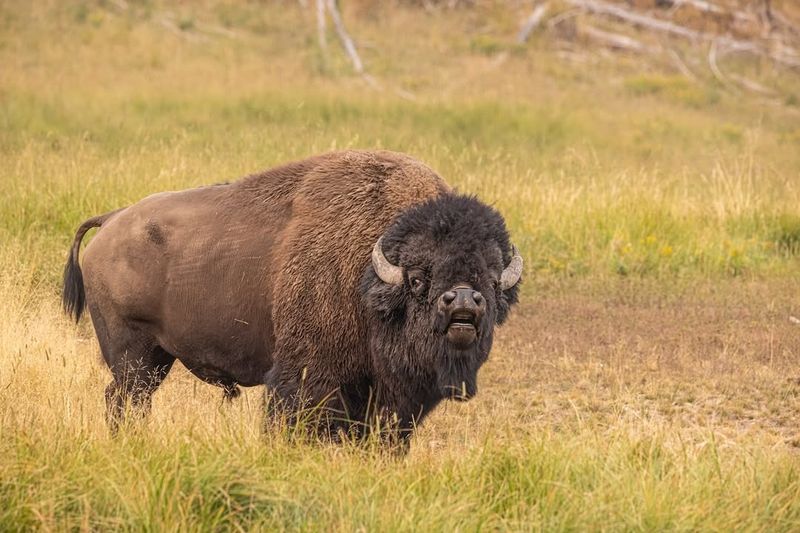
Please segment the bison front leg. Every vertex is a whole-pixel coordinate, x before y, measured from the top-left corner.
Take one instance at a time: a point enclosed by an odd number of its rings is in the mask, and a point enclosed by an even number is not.
[[[414,421],[404,420],[399,417],[397,412],[389,408],[381,407],[368,417],[365,424],[366,429],[364,433],[365,441],[369,442],[371,440],[379,444],[382,449],[403,455],[408,452],[410,445],[410,440],[415,428]]]
[[[321,440],[337,442],[352,435],[353,431],[353,423],[349,414],[341,391],[339,387],[315,376],[308,376],[306,370],[288,371],[276,363],[265,377],[265,394],[266,428],[287,427],[293,432],[297,431]]]
[[[368,431],[377,436],[383,446],[394,448],[401,453],[406,452],[410,445],[410,440],[417,428],[430,411],[439,403],[438,399],[430,395],[423,394],[426,391],[409,390],[403,385],[414,382],[410,379],[395,383],[378,380],[375,386],[375,398],[374,405],[368,416]]]

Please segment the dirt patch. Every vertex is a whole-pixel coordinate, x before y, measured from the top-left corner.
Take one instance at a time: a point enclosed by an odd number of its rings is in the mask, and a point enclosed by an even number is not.
[[[521,422],[556,425],[582,414],[599,423],[610,422],[624,412],[692,425],[715,426],[726,432],[763,431],[793,445],[800,444],[800,326],[790,317],[800,317],[800,282],[786,280],[778,282],[760,283],[731,282],[686,288],[675,294],[630,285],[618,287],[604,295],[569,292],[530,299],[521,305],[500,335],[493,357],[482,375],[482,394],[488,410],[501,405]]]

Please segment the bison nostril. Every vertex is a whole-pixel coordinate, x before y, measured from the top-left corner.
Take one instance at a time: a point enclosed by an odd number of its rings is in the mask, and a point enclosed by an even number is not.
[[[450,305],[455,299],[457,295],[454,291],[448,291],[442,294],[442,299],[445,305]]]
[[[472,297],[474,301],[477,305],[481,305],[484,299],[481,293],[477,291],[473,291]]]

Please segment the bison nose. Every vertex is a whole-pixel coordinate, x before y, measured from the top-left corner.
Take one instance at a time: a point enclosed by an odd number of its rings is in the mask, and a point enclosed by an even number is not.
[[[470,288],[457,288],[453,291],[456,295],[452,306],[459,309],[465,309],[475,311],[481,311],[485,306],[485,299],[481,293]]]
[[[475,314],[480,314],[485,308],[486,304],[485,299],[481,293],[469,287],[462,287],[456,287],[443,293],[440,298],[440,310],[447,312],[466,311]]]
[[[470,286],[458,285],[440,295],[438,307],[438,313],[446,325],[446,336],[451,345],[460,350],[465,350],[474,345],[480,334],[480,325],[486,310],[486,302],[484,297]]]

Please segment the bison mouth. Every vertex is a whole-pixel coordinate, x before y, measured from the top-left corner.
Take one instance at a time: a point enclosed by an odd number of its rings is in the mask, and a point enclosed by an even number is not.
[[[447,340],[457,348],[464,349],[469,347],[477,340],[478,332],[476,325],[477,315],[470,311],[456,311],[451,315],[447,330]]]

